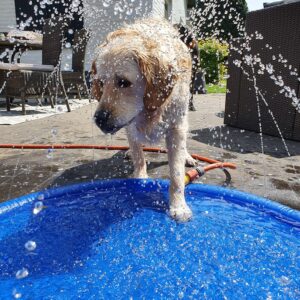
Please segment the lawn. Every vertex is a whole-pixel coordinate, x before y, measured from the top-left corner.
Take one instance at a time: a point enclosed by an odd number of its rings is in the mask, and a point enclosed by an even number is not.
[[[223,80],[217,84],[207,84],[206,89],[207,89],[207,93],[209,94],[220,93],[226,93],[226,80]]]

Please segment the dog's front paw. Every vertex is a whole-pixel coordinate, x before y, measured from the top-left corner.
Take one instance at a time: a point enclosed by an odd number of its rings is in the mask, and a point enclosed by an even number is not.
[[[187,167],[194,167],[198,165],[198,161],[194,159],[191,155],[187,153],[186,155],[186,159],[185,164]]]
[[[183,204],[185,205],[175,206],[170,206],[169,213],[169,214],[172,218],[178,222],[188,222],[192,217],[192,212],[190,208],[189,208],[187,204]]]

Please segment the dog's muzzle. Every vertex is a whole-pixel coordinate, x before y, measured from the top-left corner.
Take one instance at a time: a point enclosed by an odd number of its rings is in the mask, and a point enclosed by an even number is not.
[[[94,118],[96,125],[105,133],[113,133],[117,132],[120,128],[111,123],[111,114],[109,111],[105,110],[100,110],[95,112]]]

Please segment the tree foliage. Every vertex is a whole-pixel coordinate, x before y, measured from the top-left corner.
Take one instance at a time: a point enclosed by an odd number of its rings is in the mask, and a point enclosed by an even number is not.
[[[224,61],[228,55],[229,51],[227,43],[222,43],[215,39],[208,39],[200,41],[199,40],[200,57],[200,61],[201,69],[204,70],[206,83],[219,83],[220,80],[223,79],[226,70],[225,69]]]

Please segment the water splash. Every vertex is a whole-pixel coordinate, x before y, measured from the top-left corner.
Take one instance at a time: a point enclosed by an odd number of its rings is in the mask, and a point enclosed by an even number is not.
[[[27,241],[24,246],[25,246],[26,250],[30,251],[34,251],[36,249],[36,245],[37,246],[35,241],[33,241],[29,240],[31,241]]]
[[[22,295],[21,293],[16,290],[18,289],[13,289],[12,295],[15,299],[19,299],[23,296]]]
[[[19,270],[16,272],[16,279],[22,279],[26,278],[29,274],[29,272],[27,268],[23,268]]]
[[[38,201],[34,204],[33,213],[35,215],[39,214],[43,209],[44,207],[44,205],[42,201]]]

